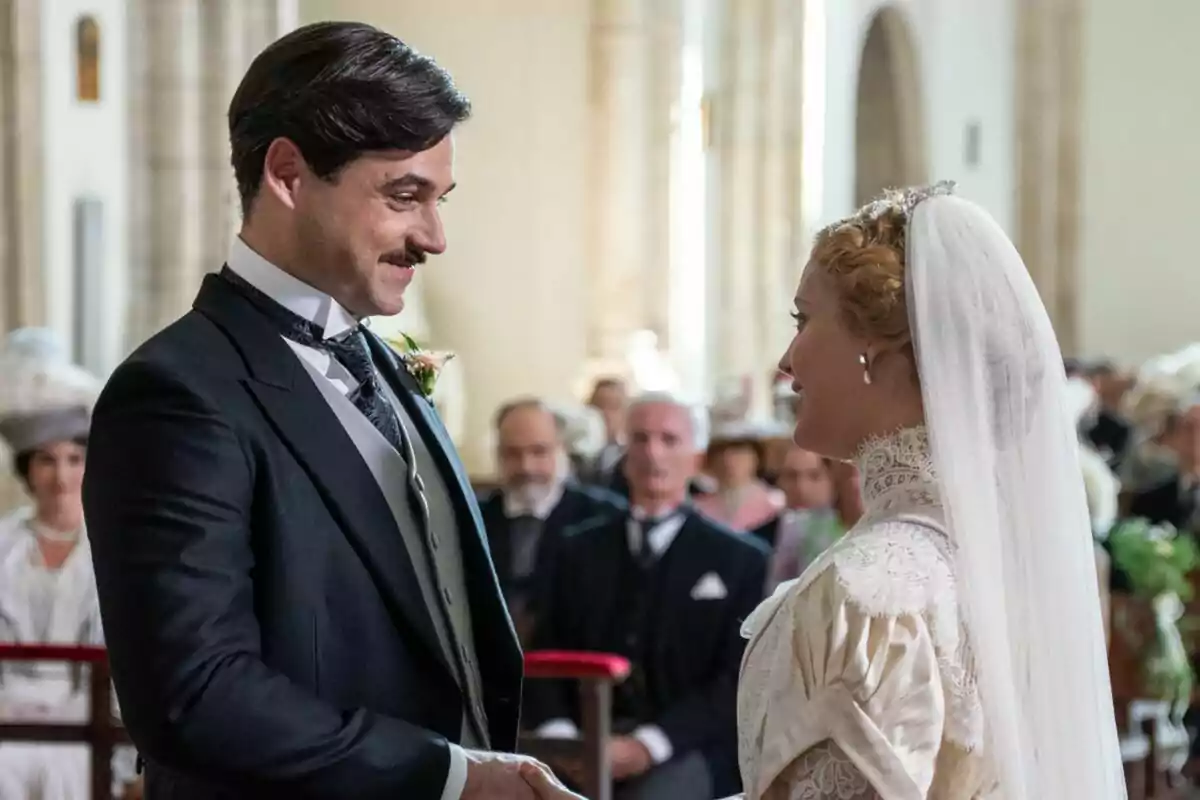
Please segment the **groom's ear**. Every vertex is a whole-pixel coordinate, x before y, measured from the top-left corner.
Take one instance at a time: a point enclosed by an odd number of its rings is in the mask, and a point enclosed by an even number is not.
[[[308,171],[306,161],[296,144],[289,139],[280,137],[272,141],[264,157],[262,184],[260,192],[269,192],[288,208],[295,208],[295,195],[301,180]]]

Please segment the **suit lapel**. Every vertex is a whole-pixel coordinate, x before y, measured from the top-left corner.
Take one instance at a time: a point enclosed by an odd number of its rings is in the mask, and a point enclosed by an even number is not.
[[[560,532],[564,529],[566,521],[574,518],[579,521],[577,512],[581,502],[580,496],[572,489],[571,484],[567,483],[563,488],[562,496],[545,520],[545,529]]]
[[[695,545],[697,538],[691,535],[691,528],[699,522],[693,512],[687,510],[685,519],[674,540],[666,552],[661,555],[659,561],[659,576],[663,589],[660,597],[662,602],[673,606],[688,603],[693,589],[701,574],[696,568]],[[658,616],[664,622],[673,618],[673,614],[666,613]]]
[[[419,636],[435,659],[449,669],[416,578],[415,570],[403,543],[393,515],[378,484],[344,428],[291,349],[251,305],[216,276],[208,276],[196,302],[196,308],[225,330],[247,361],[251,377],[242,381],[263,409],[263,413],[310,478],[370,574],[393,616]]]
[[[502,493],[498,489],[490,497],[481,510],[484,521],[486,534],[495,570],[501,585],[505,585],[510,578],[511,554],[511,530],[509,521],[504,512]]]
[[[426,437],[432,436],[437,446],[428,448],[449,488],[459,519],[473,525],[475,534],[486,547],[485,527],[468,478],[458,459],[452,457],[456,450],[433,405],[422,393],[416,382],[404,367],[399,364],[399,359],[393,350],[375,335],[367,331],[367,338],[374,362],[420,430],[419,434]]]
[[[474,629],[476,642],[481,657],[492,647],[512,655],[512,660],[504,667],[514,670],[519,679],[522,667],[518,638],[506,605],[488,542],[485,526],[475,494],[456,454],[456,450],[435,409],[391,348],[377,336],[367,331],[366,336],[374,363],[418,428],[417,433],[434,446],[427,447],[445,481],[458,523],[465,568],[469,577],[468,592],[475,623]]]

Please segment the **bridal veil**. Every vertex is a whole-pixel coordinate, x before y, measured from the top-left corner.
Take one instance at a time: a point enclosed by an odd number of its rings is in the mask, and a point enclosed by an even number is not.
[[[911,208],[907,234],[907,302],[933,458],[939,473],[947,521],[957,543],[957,584],[973,650],[988,729],[987,748],[999,772],[1004,800],[1109,800],[1126,796],[1115,725],[1091,533],[1080,470],[1076,434],[1067,405],[1062,357],[1049,318],[1019,254],[1000,227],[982,209],[939,188]]]

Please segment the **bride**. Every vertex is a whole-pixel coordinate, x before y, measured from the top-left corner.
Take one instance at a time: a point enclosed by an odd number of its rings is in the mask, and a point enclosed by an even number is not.
[[[794,581],[784,584],[747,619],[738,711],[740,763],[747,800],[935,800],[1108,800],[1125,797],[1102,628],[1093,552],[1073,424],[1066,406],[1062,359],[1050,322],[1022,260],[999,226],[980,207],[951,195],[950,183],[890,193],[819,234],[795,299],[796,333],[780,365],[801,397],[794,437],[799,446],[858,464],[866,510],[861,522]]]

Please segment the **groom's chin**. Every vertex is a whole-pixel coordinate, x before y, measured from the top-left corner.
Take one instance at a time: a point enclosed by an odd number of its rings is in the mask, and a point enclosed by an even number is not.
[[[372,316],[392,316],[401,312],[405,306],[404,290],[393,287],[388,287],[384,290],[373,291],[371,299],[374,310]]]

